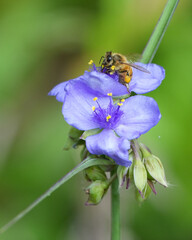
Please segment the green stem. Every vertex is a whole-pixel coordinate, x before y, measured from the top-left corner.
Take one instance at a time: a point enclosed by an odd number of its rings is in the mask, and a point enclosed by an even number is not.
[[[168,26],[175,10],[178,4],[179,0],[168,0],[163,12],[152,34],[142,54],[142,58],[141,62],[146,63],[150,63],[153,59],[159,46],[161,41]]]
[[[118,178],[115,178],[113,182],[112,181],[111,190],[111,240],[120,240],[120,202],[119,185]],[[116,168],[111,172],[111,176],[113,176],[117,169]]]

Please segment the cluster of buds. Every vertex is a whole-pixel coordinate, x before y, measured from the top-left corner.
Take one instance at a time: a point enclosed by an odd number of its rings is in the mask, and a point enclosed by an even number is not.
[[[162,164],[159,158],[152,154],[149,148],[143,144],[142,143],[138,143],[137,140],[132,140],[131,147],[131,151],[129,155],[130,160],[132,160],[132,165],[128,168],[123,167],[119,166],[119,170],[120,174],[118,174],[119,179],[119,183],[122,185],[123,184],[125,180],[127,180],[127,184],[126,188],[129,188],[130,183],[133,183],[135,187],[138,200],[142,201],[147,199],[152,191],[156,195],[156,191],[154,185],[156,183],[158,183],[165,187],[169,187],[168,186],[165,176],[165,172]]]
[[[117,166],[113,164],[106,166],[93,166],[89,167],[84,170],[84,177],[91,184],[85,189],[85,193],[88,194],[88,199],[85,205],[96,205],[100,203],[100,202],[107,192],[113,180],[117,177],[119,181],[119,189],[126,184],[126,188],[128,189],[130,185],[133,185],[136,191],[136,198],[140,201],[146,200],[152,192],[156,195],[156,191],[154,185],[158,183],[165,187],[168,187],[163,166],[159,158],[153,155],[148,147],[140,142],[139,144],[137,140],[131,140],[131,147],[129,151],[129,159],[132,163],[131,166],[127,167],[120,165],[118,165],[116,173],[109,178],[108,178],[106,173],[111,171]],[[83,145],[83,148],[81,152],[81,159],[82,161],[88,157],[93,156],[96,158],[102,156],[93,155],[89,153],[84,143],[87,136],[93,134],[93,131],[87,131],[82,134],[82,131],[72,128],[69,133],[69,137],[67,142],[65,146],[72,147],[76,148]],[[103,154],[102,158],[107,158]]]

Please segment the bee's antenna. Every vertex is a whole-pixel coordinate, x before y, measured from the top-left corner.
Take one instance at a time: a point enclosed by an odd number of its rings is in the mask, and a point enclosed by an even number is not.
[[[100,64],[102,59],[105,57],[103,55],[100,59],[99,64]]]

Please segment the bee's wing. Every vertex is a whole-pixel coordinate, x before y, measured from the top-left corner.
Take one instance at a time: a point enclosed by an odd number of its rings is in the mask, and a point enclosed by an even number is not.
[[[143,72],[150,74],[150,72],[146,69],[140,66],[133,63],[127,62],[129,63],[123,63],[137,69]]]
[[[131,53],[127,55],[126,56],[129,63],[140,62],[142,57],[142,54],[135,53]]]

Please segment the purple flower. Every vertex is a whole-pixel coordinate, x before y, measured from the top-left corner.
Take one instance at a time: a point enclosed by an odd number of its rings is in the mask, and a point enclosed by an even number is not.
[[[96,68],[95,65],[91,71],[85,71],[84,75],[81,76],[66,82],[61,83],[55,86],[48,94],[52,96],[55,96],[58,101],[64,102],[65,97],[66,93],[65,88],[68,84],[68,83],[72,81],[77,82],[82,80],[88,86],[93,89],[97,92],[98,96],[106,96],[109,92],[113,94],[113,96],[119,96],[128,94],[126,86],[122,85],[119,81],[117,73],[112,74],[114,75],[109,75],[105,73],[100,72],[100,68]],[[157,88],[165,77],[165,70],[160,66],[155,64],[151,64],[135,63],[140,66],[141,66],[149,71],[150,73],[146,73],[139,70],[133,68],[133,76],[131,81],[129,84],[129,88],[130,92],[134,92],[137,94],[143,94],[151,91]]]
[[[103,130],[99,133],[86,138],[86,147],[91,154],[106,155],[115,160],[117,164],[130,167],[131,163],[128,156],[128,151],[130,148],[130,144],[129,140],[137,138],[157,124],[161,116],[157,103],[151,98],[143,96],[134,96],[127,99],[123,99],[114,104],[111,96],[102,97],[100,93],[87,86],[87,84],[84,79],[76,81],[70,81],[65,88],[65,102],[63,106],[62,112],[67,123],[80,130],[84,130],[84,131],[98,128]]]

